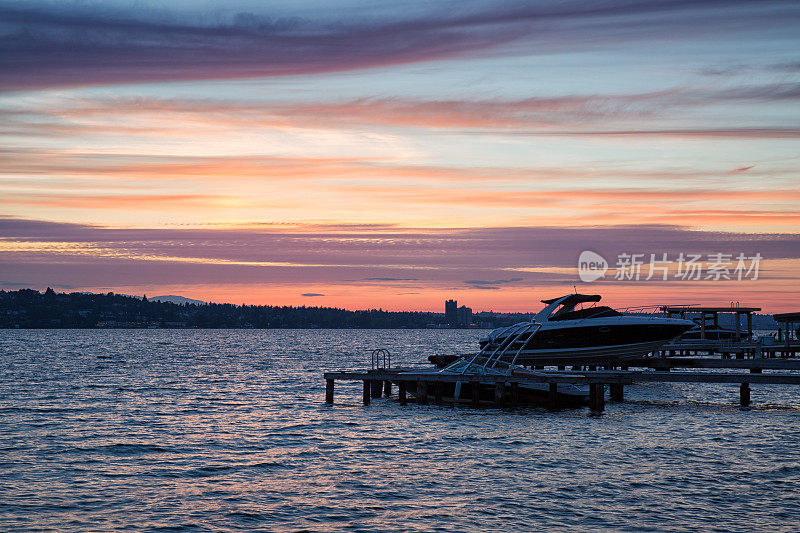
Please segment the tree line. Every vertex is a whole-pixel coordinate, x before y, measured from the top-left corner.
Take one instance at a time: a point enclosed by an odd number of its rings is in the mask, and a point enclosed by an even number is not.
[[[204,304],[160,302],[111,292],[104,294],[80,293],[57,293],[49,287],[44,293],[29,288],[13,291],[0,291],[0,328],[366,328],[418,328],[435,327],[444,322],[444,313],[408,311],[393,312],[376,309],[354,311],[329,307],[259,306],[209,303]],[[510,324],[525,316],[514,314],[492,314],[483,318],[497,325]]]

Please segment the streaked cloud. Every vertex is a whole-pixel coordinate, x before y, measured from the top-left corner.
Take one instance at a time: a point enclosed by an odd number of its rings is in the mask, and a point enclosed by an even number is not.
[[[367,126],[428,128],[473,131],[477,129],[522,130],[520,134],[587,135],[626,135],[630,134],[700,136],[758,136],[789,137],[796,136],[798,129],[783,126],[739,127],[653,128],[653,121],[713,105],[787,102],[800,100],[800,82],[774,82],[767,84],[748,84],[718,88],[680,86],[658,91],[623,94],[597,94],[589,93],[519,99],[415,100],[404,98],[364,98],[350,101],[290,102],[269,101],[254,103],[206,100],[141,98],[125,98],[85,100],[65,100],[60,103],[1,111],[5,119],[2,128],[6,133],[44,135],[102,134],[125,135],[166,135],[185,134],[189,125],[198,133],[216,134],[240,128],[316,128],[325,127],[343,129]],[[642,126],[635,129],[623,129],[630,121],[641,122]]]
[[[445,295],[457,295],[475,307],[498,305],[534,307],[540,296],[570,292],[577,279],[574,267],[581,250],[594,249],[612,263],[620,253],[667,253],[673,258],[682,252],[706,255],[719,252],[752,256],[759,252],[764,258],[760,280],[754,283],[768,292],[784,286],[783,296],[770,297],[776,307],[797,291],[786,286],[797,286],[800,261],[800,234],[753,234],[693,231],[673,226],[625,226],[598,228],[512,227],[465,229],[428,228],[396,230],[362,228],[346,230],[334,225],[328,232],[318,224],[286,230],[178,229],[116,229],[30,220],[0,219],[0,266],[8,280],[28,280],[31,286],[42,288],[55,283],[84,290],[128,287],[133,293],[178,287],[183,294],[219,301],[238,293],[237,301],[287,303],[298,294],[324,294],[333,306],[370,307],[370,303],[397,296],[399,287],[419,305],[437,307]],[[634,289],[635,283],[611,282],[596,289],[616,295]],[[713,288],[701,283],[683,286],[684,295],[714,294]],[[748,284],[725,288],[726,299],[735,294],[744,300]],[[659,295],[659,281],[638,288]],[[487,299],[477,296],[483,292],[498,295]],[[391,301],[391,305],[401,309],[404,301]],[[308,291],[309,284],[322,290]],[[414,276],[402,275],[413,270]]]
[[[317,267],[366,267],[390,270],[396,268],[469,269],[520,268],[541,266],[572,267],[579,252],[584,249],[594,249],[601,253],[616,254],[626,250],[657,247],[665,252],[698,251],[703,253],[718,246],[735,246],[748,254],[758,252],[770,259],[800,258],[800,234],[758,234],[697,231],[666,225],[583,228],[555,227],[508,227],[461,229],[426,228],[394,230],[359,228],[348,231],[334,226],[329,232],[319,223],[307,228],[300,226],[287,230],[231,229],[119,229],[31,220],[0,218],[1,242],[6,253],[28,254],[45,253],[67,256],[76,254],[91,255],[98,249],[116,250],[121,258],[147,260],[160,256],[168,260],[181,257],[187,261],[234,266]],[[400,276],[376,272],[359,278],[339,276],[354,281],[424,281],[422,276]],[[471,284],[500,284],[522,282],[520,276],[469,277]]]
[[[465,283],[473,285],[495,285],[506,284],[515,282],[522,281],[523,278],[513,278],[509,279],[487,280],[466,280]]]
[[[749,166],[748,166],[736,168],[730,171],[731,174],[747,172],[755,167],[755,165],[751,165]]]
[[[620,0],[592,6],[579,2],[550,2],[458,3],[458,10],[446,4],[400,16],[398,11],[374,11],[371,16],[356,16],[356,4],[338,7],[344,15],[334,15],[333,9],[295,15],[267,8],[254,12],[235,12],[235,7],[222,12],[181,12],[177,5],[171,13],[142,4],[134,9],[95,4],[5,3],[0,11],[6,29],[0,45],[6,52],[0,61],[0,87],[11,90],[77,85],[134,83],[176,80],[222,79],[307,74],[377,67],[479,54],[513,43],[523,43],[531,53],[567,52],[578,43],[597,46],[651,39],[654,33],[671,34],[675,39],[685,35],[725,32],[741,27],[741,20],[746,18],[748,29],[769,27],[797,16],[791,2],[770,1],[769,9],[746,2],[683,1],[636,3]]]
[[[402,278],[382,277],[375,277],[371,278],[364,278],[363,281],[384,281],[388,282],[403,281],[417,281],[419,278]]]

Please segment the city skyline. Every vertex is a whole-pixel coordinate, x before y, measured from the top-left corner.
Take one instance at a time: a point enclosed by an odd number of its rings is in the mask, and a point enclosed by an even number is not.
[[[0,288],[180,295],[219,302],[439,311],[445,298],[468,302],[474,310],[534,312],[542,300],[571,292],[601,294],[610,306],[656,304],[759,305],[766,312],[795,311],[800,300],[800,56],[800,10],[795,2],[609,2],[590,7],[578,2],[446,2],[430,4],[280,2],[269,5],[239,0],[221,7],[212,2],[111,2],[93,3],[6,2],[0,8],[4,54],[0,58]],[[578,277],[578,258],[584,250],[600,254],[610,265],[605,277],[586,284]],[[642,254],[642,277],[617,276],[619,256]],[[700,255],[705,267],[699,279],[680,278],[679,258]],[[757,279],[733,273],[739,256],[761,258]],[[708,275],[714,254],[730,255],[728,279]],[[670,263],[664,278],[648,275],[648,263],[665,255]]]

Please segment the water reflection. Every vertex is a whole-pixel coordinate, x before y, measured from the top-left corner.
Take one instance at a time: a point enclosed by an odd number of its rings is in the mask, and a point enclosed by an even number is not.
[[[398,364],[417,363],[430,354],[472,349],[477,334],[469,331],[241,331],[113,330],[109,331],[9,331],[0,336],[0,480],[2,487],[1,528],[181,530],[408,530],[605,529],[724,528],[745,530],[753,527],[792,529],[800,516],[800,505],[795,495],[800,487],[797,411],[800,401],[793,387],[754,388],[754,398],[769,398],[770,408],[736,409],[736,386],[660,384],[631,388],[623,404],[609,404],[603,416],[594,418],[581,409],[554,413],[535,408],[504,410],[408,405],[381,398],[368,407],[360,405],[360,383],[337,383],[337,405],[325,406],[321,370],[365,366],[372,347],[389,346]]]

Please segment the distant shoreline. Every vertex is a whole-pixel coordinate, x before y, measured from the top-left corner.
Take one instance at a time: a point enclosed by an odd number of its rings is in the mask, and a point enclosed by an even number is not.
[[[448,324],[444,313],[416,311],[350,310],[326,307],[262,306],[207,303],[152,301],[146,298],[110,293],[103,294],[85,293],[57,293],[49,288],[44,293],[29,288],[12,291],[0,291],[0,329],[273,329],[491,329],[533,319],[533,313],[507,313],[483,312],[473,313],[470,326],[453,326]],[[772,330],[778,328],[771,315],[753,315],[753,329]],[[721,316],[721,325],[726,325]]]
[[[185,299],[181,301],[156,301],[141,297],[108,293],[104,294],[84,293],[57,293],[49,288],[44,293],[29,288],[12,291],[0,291],[0,329],[471,329],[476,328],[489,329],[531,319],[532,314],[522,313],[502,313],[484,312],[475,314],[475,323],[469,327],[448,325],[444,313],[416,311],[388,311],[377,309],[349,311],[345,309],[325,307],[263,306],[205,303]]]

